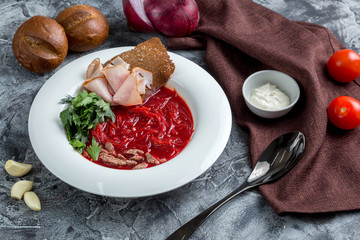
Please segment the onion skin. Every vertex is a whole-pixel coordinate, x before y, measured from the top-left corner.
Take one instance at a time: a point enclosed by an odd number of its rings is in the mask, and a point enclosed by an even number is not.
[[[129,26],[131,30],[141,32],[156,33],[157,31],[151,23],[149,19],[147,17],[144,8],[144,0],[122,0],[123,8],[124,13],[128,21]]]
[[[144,0],[144,6],[146,14],[152,24],[157,30],[163,34],[168,37],[182,37],[190,35],[197,27],[199,22],[200,17],[198,7],[194,0]]]

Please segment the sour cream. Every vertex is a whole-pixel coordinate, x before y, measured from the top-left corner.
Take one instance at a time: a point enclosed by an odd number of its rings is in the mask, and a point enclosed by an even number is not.
[[[277,110],[283,108],[284,108],[290,105],[290,101],[289,97],[276,86],[269,83],[268,83],[258,88],[253,89],[253,90],[250,97],[250,102],[254,105],[259,108],[270,110]]]

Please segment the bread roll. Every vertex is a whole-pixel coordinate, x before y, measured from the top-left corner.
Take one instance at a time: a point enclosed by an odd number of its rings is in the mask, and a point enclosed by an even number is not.
[[[88,5],[76,5],[67,8],[59,13],[56,18],[57,22],[64,27],[69,43],[69,49],[78,52],[82,52],[90,50],[100,45],[105,41],[108,36],[109,32],[109,26],[108,22],[106,18],[100,11],[93,7]]]
[[[14,36],[12,44],[12,48],[15,56],[22,66],[23,66],[31,71],[38,73],[43,73],[51,71],[60,65],[66,57],[68,49],[68,42],[63,27],[54,20],[43,16],[34,16],[22,24],[17,30]]]

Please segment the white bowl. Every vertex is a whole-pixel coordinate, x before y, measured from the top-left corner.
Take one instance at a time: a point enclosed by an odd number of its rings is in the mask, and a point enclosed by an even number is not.
[[[285,115],[291,110],[298,100],[300,96],[300,91],[299,87],[297,83],[293,78],[286,74],[278,71],[272,70],[264,70],[255,73],[249,76],[245,81],[242,88],[242,92],[247,106],[253,113],[261,117],[266,118],[277,118]],[[251,94],[254,89],[268,83],[275,85],[282,91],[290,98],[290,103],[287,107],[274,110],[264,109],[258,107],[253,104],[250,100]]]
[[[153,195],[169,191],[188,183],[202,174],[217,160],[225,147],[230,134],[232,119],[230,106],[226,96],[220,86],[212,76],[193,62],[176,54],[169,52],[170,57],[175,64],[176,68],[168,83],[168,87],[173,87],[186,101],[192,113],[194,121],[194,132],[189,143],[181,153],[169,161],[154,167],[138,170],[125,170],[108,168],[96,164],[86,159],[73,149],[67,140],[65,131],[59,119],[59,114],[66,107],[59,104],[59,100],[63,98],[68,94],[73,95],[78,91],[84,80],[87,67],[93,59],[98,57],[104,62],[122,52],[132,49],[132,47],[119,47],[92,53],[77,59],[56,72],[40,89],[34,100],[29,113],[29,135],[33,148],[40,160],[48,170],[65,182],[79,189],[95,194],[112,197],[141,197]]]

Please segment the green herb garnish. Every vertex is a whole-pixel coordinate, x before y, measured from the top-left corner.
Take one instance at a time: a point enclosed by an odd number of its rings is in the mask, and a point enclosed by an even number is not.
[[[88,93],[87,91],[83,90],[75,97],[68,95],[60,101],[60,104],[69,104],[69,107],[60,113],[60,119],[64,126],[66,131],[67,137],[70,143],[75,149],[81,153],[84,151],[86,144],[88,140],[89,131],[97,126],[97,124],[105,121],[105,119],[111,119],[113,122],[115,116],[110,107],[110,103],[105,102],[101,97],[96,94],[92,92]]]
[[[92,143],[86,150],[95,162],[96,160],[97,162],[99,154],[102,147],[98,144],[94,137],[92,137]]]

